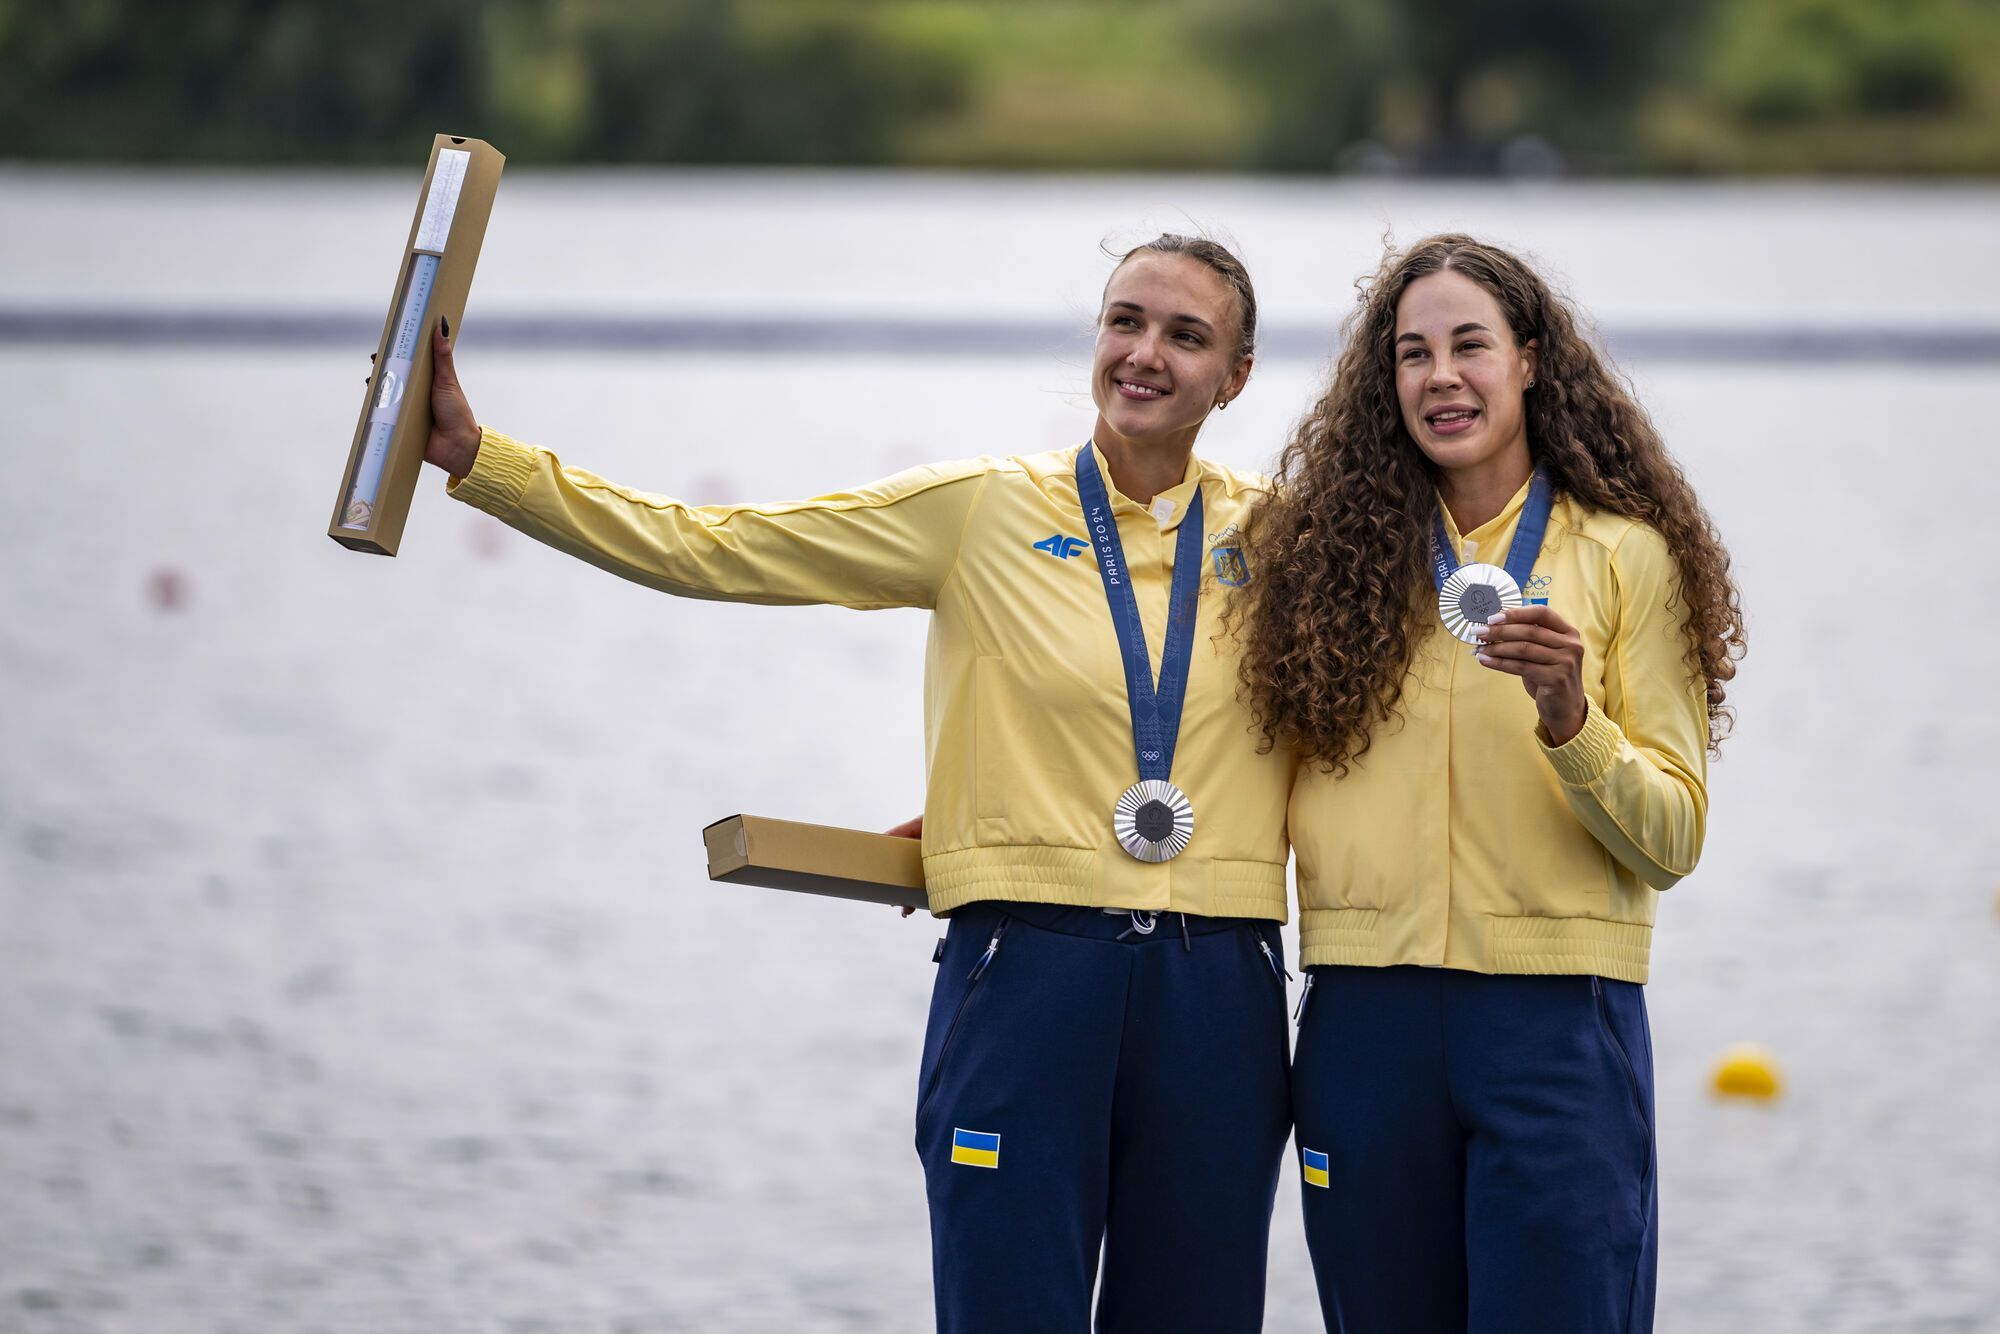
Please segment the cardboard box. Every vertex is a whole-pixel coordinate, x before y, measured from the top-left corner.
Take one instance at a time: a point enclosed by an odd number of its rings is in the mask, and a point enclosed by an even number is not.
[[[446,317],[456,338],[505,158],[497,150],[477,139],[438,134],[435,139],[356,430],[328,531],[335,540],[354,550],[395,556],[418,479],[430,430],[431,330]]]
[[[704,828],[710,879],[919,908],[927,906],[918,840],[890,835],[737,814]]]

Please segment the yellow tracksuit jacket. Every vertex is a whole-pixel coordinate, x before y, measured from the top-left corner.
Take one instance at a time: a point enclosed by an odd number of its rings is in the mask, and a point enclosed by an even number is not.
[[[1657,895],[1693,869],[1703,844],[1706,804],[1706,687],[1688,671],[1683,604],[1673,600],[1677,570],[1659,533],[1629,519],[1593,512],[1566,496],[1556,503],[1528,598],[1541,598],[1581,632],[1589,716],[1576,738],[1552,748],[1520,678],[1484,667],[1435,619],[1415,650],[1398,717],[1375,726],[1371,748],[1338,780],[1313,767],[1301,770],[1291,797],[1289,827],[1298,863],[1303,964],[1428,964],[1492,973],[1590,974],[1646,982]],[[1525,485],[1498,517],[1452,542],[1474,541],[1481,559],[1497,563],[1508,550],[1529,489]]]
[[[931,910],[941,913],[973,900],[995,899],[1285,920],[1285,808],[1295,766],[1287,753],[1259,754],[1248,712],[1238,701],[1234,642],[1217,634],[1225,597],[1246,580],[1237,525],[1268,486],[1262,479],[1193,459],[1182,482],[1145,508],[1112,490],[1113,506],[1156,673],[1164,637],[1177,528],[1197,485],[1204,503],[1203,566],[1194,652],[1172,779],[1191,799],[1196,827],[1190,847],[1169,863],[1144,864],[1122,851],[1111,832],[1112,806],[1137,776],[1119,645],[1086,533],[1073,470],[1078,449],[919,468],[854,491],[791,504],[700,507],[619,487],[488,429],[473,469],[450,493],[535,538],[630,580],[679,596],[768,604],[832,603],[860,609],[919,607],[932,610],[926,673],[927,790],[922,848]]]

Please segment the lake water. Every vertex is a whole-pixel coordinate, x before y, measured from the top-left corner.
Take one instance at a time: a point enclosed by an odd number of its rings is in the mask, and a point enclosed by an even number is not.
[[[673,602],[541,549],[424,485],[397,560],[349,554],[323,536],[416,185],[415,172],[312,175],[50,170],[0,167],[0,313],[29,311],[0,354],[0,970],[0,1332],[915,1331],[929,1328],[927,1229],[910,1125],[935,923],[865,906],[707,883],[698,830],[735,811],[882,828],[920,809],[922,615]],[[1982,573],[1996,529],[1980,494],[1997,364],[1948,349],[1996,323],[2000,188],[1412,184],[790,173],[511,173],[502,188],[462,335],[461,370],[481,418],[623,482],[702,500],[796,498],[932,459],[1051,449],[1088,430],[1083,354],[1059,335],[1042,351],[750,355],[480,343],[481,318],[864,318],[1081,328],[1108,266],[1097,244],[1205,223],[1239,241],[1285,345],[1202,444],[1226,462],[1265,464],[1321,379],[1312,335],[1330,333],[1382,238],[1460,227],[1536,253],[1609,330],[1896,329],[1942,333],[1943,351],[1878,360],[1722,353],[1625,361],[1734,550],[1753,629],[1701,868],[1663,901],[1650,994],[1659,1073],[1663,1331],[2000,1330],[2000,842],[1994,837],[2000,628]],[[358,317],[359,341],[38,337],[50,310]],[[1274,1223],[1269,1330],[1319,1329],[1289,1172]],[[1706,1092],[1713,1059],[1737,1040],[1769,1045],[1788,1084],[1775,1105],[1718,1102]]]

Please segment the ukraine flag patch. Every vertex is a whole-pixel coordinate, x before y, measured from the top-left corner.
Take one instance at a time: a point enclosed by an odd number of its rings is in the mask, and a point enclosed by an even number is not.
[[[999,1164],[1000,1134],[954,1128],[952,1146],[951,1161],[955,1164],[997,1169]]]
[[[1306,1185],[1329,1189],[1329,1161],[1326,1153],[1301,1147],[1303,1179]]]

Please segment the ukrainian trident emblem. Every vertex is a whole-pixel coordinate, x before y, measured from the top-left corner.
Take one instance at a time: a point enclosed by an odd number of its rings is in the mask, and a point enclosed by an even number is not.
[[[1217,581],[1226,586],[1239,587],[1249,583],[1250,574],[1241,548],[1236,546],[1214,548],[1211,553],[1215,568]]]

